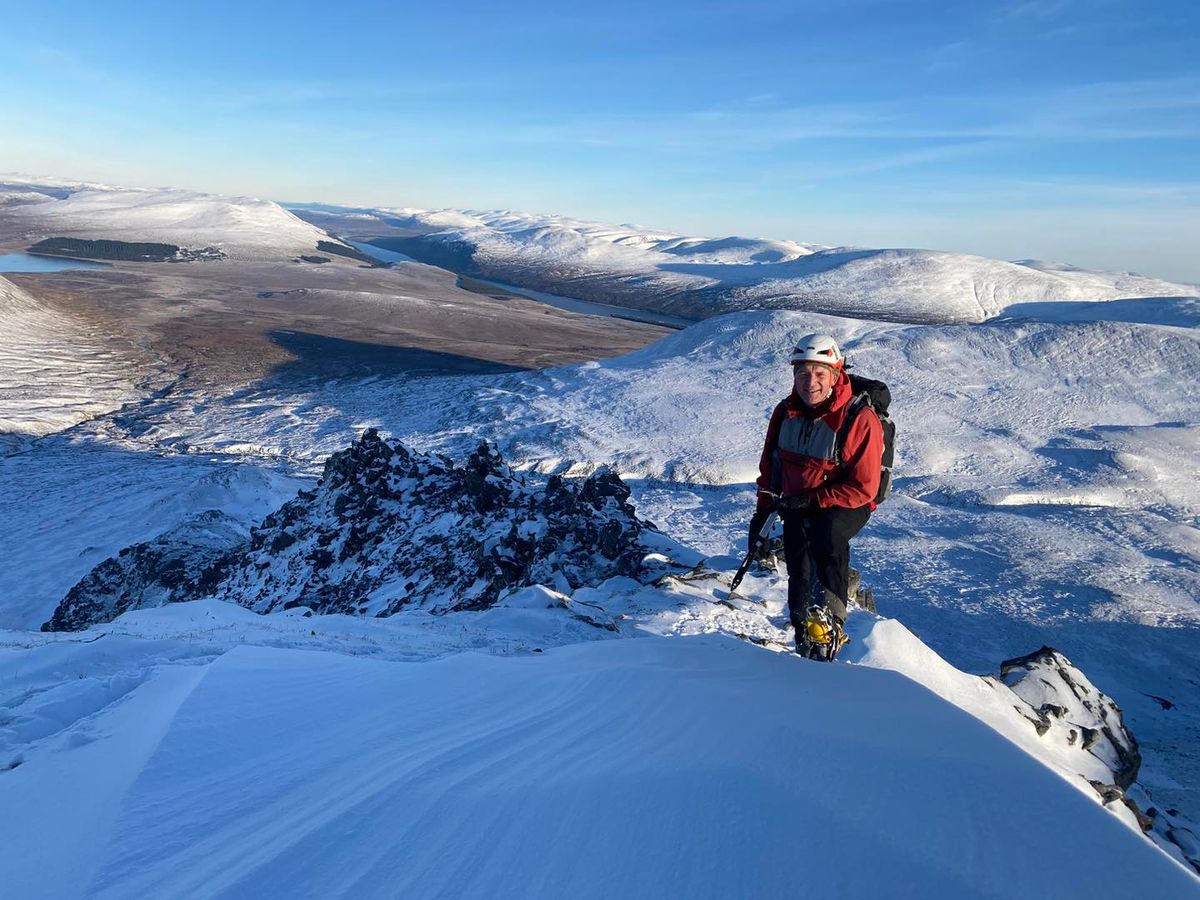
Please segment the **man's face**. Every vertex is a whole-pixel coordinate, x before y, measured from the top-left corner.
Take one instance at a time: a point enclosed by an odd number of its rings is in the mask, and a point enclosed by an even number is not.
[[[794,367],[794,385],[798,396],[807,406],[814,407],[822,403],[828,398],[837,379],[837,374],[831,367],[818,363],[803,363]]]

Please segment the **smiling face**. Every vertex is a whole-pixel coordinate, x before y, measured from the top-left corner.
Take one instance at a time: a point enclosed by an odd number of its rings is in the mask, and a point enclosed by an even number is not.
[[[809,407],[817,407],[829,397],[838,378],[838,373],[832,368],[823,364],[806,362],[794,366],[794,384],[796,393],[802,402]]]

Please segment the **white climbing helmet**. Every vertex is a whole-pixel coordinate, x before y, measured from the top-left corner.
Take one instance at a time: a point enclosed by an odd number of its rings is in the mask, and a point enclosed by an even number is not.
[[[800,338],[792,352],[790,361],[793,366],[808,362],[824,364],[836,370],[842,370],[844,362],[844,357],[833,337],[825,334],[811,334]]]

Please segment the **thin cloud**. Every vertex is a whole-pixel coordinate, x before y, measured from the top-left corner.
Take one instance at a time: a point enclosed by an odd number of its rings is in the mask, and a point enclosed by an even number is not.
[[[1023,208],[1118,208],[1194,210],[1200,199],[1200,182],[1157,182],[1045,179],[991,179],[985,185],[975,181],[946,183],[943,179],[933,183],[906,181],[873,186],[872,190],[879,196],[908,203],[962,205],[997,209],[1017,205]]]
[[[1019,0],[1021,1],[1004,4],[993,17],[994,22],[1007,22],[1015,20],[1030,20],[1045,21],[1055,18],[1064,13],[1072,6],[1071,0]]]
[[[964,158],[982,154],[994,149],[992,143],[987,141],[970,142],[926,147],[910,151],[880,154],[860,162],[827,166],[820,165],[808,168],[805,172],[812,178],[827,179],[852,177]]]
[[[810,141],[843,140],[867,142],[978,141],[1069,142],[1186,139],[1200,138],[1200,118],[1193,114],[1200,105],[1200,79],[1183,79],[1093,83],[1037,92],[929,96],[904,101],[831,105],[779,106],[748,102],[741,105],[601,118],[584,118],[508,125],[491,132],[492,138],[516,143],[597,146],[700,155],[718,151],[767,152]]]
[[[98,90],[103,91],[106,99],[121,98],[144,98],[152,94],[145,85],[111,68],[98,65],[77,53],[50,44],[34,43],[10,51],[24,59],[29,66],[50,80],[75,82],[91,94]]]

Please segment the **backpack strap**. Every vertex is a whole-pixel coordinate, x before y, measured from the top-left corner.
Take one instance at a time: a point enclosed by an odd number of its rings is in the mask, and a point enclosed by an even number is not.
[[[782,460],[779,447],[779,438],[777,435],[775,445],[771,450],[771,464],[772,462],[770,491],[777,497],[782,493]],[[788,398],[785,398],[781,403],[784,407],[784,417],[790,416]]]
[[[842,455],[843,448],[850,429],[862,409],[867,408],[874,410],[874,406],[868,392],[864,391],[855,396],[847,407],[847,411],[842,423],[835,436],[834,457],[835,464],[846,465]]]

